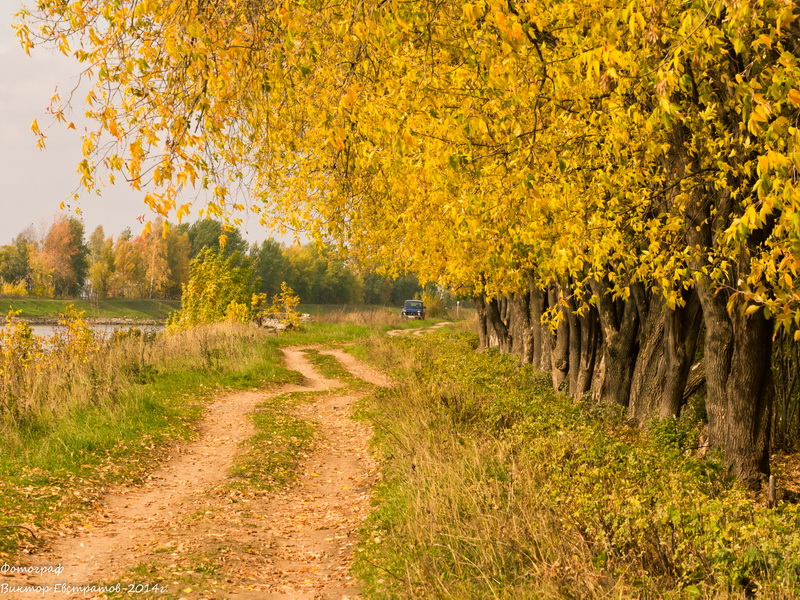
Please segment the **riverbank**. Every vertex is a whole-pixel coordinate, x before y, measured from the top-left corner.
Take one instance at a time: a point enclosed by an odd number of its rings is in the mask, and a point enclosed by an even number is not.
[[[50,325],[58,322],[59,314],[64,312],[67,306],[71,304],[79,311],[83,311],[88,322],[99,325],[151,325],[164,324],[170,312],[180,308],[180,300],[121,299],[109,299],[97,301],[82,299],[16,298],[0,298],[0,314],[7,314],[11,309],[22,311],[18,318],[31,324]]]

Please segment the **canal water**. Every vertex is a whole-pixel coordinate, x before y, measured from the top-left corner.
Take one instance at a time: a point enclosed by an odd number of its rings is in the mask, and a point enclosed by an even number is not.
[[[114,333],[118,331],[126,331],[132,328],[136,328],[146,333],[155,332],[159,332],[164,330],[164,324],[145,324],[141,325],[126,323],[128,324],[90,324],[91,329],[104,338],[108,338]],[[52,337],[59,329],[64,330],[55,325],[32,324],[31,328],[36,336],[47,337]]]

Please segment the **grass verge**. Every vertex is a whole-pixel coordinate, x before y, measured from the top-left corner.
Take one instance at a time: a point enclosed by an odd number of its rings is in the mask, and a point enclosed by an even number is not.
[[[95,506],[108,484],[138,481],[164,453],[164,448],[174,441],[191,438],[206,401],[224,388],[242,388],[297,380],[295,374],[279,366],[277,345],[266,334],[248,329],[220,326],[166,339],[122,339],[119,346],[107,348],[108,360],[101,365],[72,362],[60,370],[69,372],[60,380],[56,374],[39,374],[53,381],[39,382],[38,399],[25,413],[3,421],[0,431],[4,451],[0,459],[0,558],[10,558],[20,547],[35,542],[38,531],[58,528]],[[101,366],[107,379],[115,381],[113,387],[106,387],[104,380],[98,381]]]
[[[672,424],[661,425],[653,436],[628,428],[614,407],[575,402],[552,391],[545,376],[519,366],[516,358],[490,353],[474,353],[475,336],[443,332],[418,338],[372,341],[370,353],[401,382],[396,388],[378,391],[363,409],[374,425],[383,478],[376,489],[375,509],[365,527],[356,570],[365,583],[365,595],[372,598],[787,598],[800,597],[800,509],[790,503],[770,510],[734,484],[720,460],[694,458],[686,444],[688,438]]]
[[[74,305],[77,310],[85,312],[87,317],[96,318],[123,318],[164,321],[170,313],[180,307],[180,301],[172,300],[126,299],[110,299],[95,301],[80,299],[19,298],[0,298],[0,313],[7,314],[10,309],[22,310],[21,317],[43,317],[57,319],[59,314],[64,312],[67,305]]]
[[[310,401],[316,394],[312,392],[295,392],[277,396],[262,403],[251,416],[256,430],[255,434],[245,442],[245,451],[237,457],[231,472],[233,480],[230,486],[235,489],[244,490],[262,490],[271,491],[281,488],[295,479],[297,465],[310,449],[315,433],[314,425],[291,414],[291,408],[299,403]]]

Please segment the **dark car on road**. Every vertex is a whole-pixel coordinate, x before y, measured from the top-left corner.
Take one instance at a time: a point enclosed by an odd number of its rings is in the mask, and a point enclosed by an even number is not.
[[[416,318],[421,320],[425,318],[425,308],[424,303],[420,300],[405,300],[401,313],[401,317],[410,318]]]

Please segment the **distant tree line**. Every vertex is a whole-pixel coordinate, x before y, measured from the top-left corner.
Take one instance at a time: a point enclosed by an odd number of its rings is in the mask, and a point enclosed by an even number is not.
[[[191,261],[207,248],[224,256],[229,263],[249,274],[251,287],[270,296],[280,293],[281,282],[286,281],[305,303],[330,304],[395,304],[419,294],[421,289],[415,276],[405,276],[392,279],[337,258],[325,246],[314,243],[287,247],[272,239],[250,244],[236,228],[228,229],[219,221],[208,219],[189,224],[171,225],[160,218],[137,237],[128,228],[115,238],[107,236],[102,226],[97,227],[87,238],[83,222],[74,216],[58,215],[44,234],[30,227],[15,237],[10,244],[0,246],[0,294],[7,296],[118,298],[179,299],[188,280]]]

